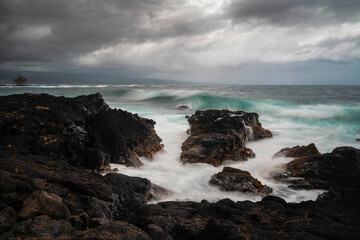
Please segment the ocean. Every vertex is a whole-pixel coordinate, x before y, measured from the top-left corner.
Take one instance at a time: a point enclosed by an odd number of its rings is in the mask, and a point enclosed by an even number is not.
[[[260,200],[262,197],[232,192],[224,192],[215,187],[208,184],[210,177],[221,170],[223,166],[216,167],[205,164],[183,164],[179,161],[182,144],[187,137],[188,123],[184,116],[193,114],[196,110],[215,109],[241,110],[249,112],[257,112],[260,116],[260,121],[264,128],[271,130],[275,134],[273,138],[247,143],[247,147],[251,148],[256,153],[256,157],[247,161],[230,163],[229,165],[249,172],[263,183],[275,189],[273,194],[281,197],[290,202],[298,202],[306,200],[315,200],[322,190],[296,190],[288,188],[286,184],[273,179],[273,175],[282,170],[282,166],[293,159],[287,158],[271,158],[274,154],[282,148],[315,143],[321,153],[329,152],[337,146],[349,146],[360,148],[360,143],[355,140],[360,137],[360,86],[240,86],[140,85],[32,85],[23,87],[9,86],[0,86],[0,95],[27,93],[47,93],[52,95],[69,97],[100,92],[107,103],[113,108],[120,108],[157,121],[155,127],[158,135],[163,139],[165,147],[163,151],[155,155],[153,160],[142,159],[144,165],[140,168],[134,168],[113,164],[123,174],[148,178],[154,183],[171,190],[174,194],[160,201],[171,200],[190,200],[199,201],[205,199],[211,202],[226,198],[236,201],[241,200]],[[182,105],[189,106],[185,111],[176,108]]]

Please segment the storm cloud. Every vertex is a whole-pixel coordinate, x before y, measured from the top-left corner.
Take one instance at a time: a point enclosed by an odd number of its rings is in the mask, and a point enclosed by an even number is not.
[[[254,20],[264,21],[263,24],[270,24],[288,26],[299,26],[314,27],[339,23],[352,22],[359,22],[360,16],[360,2],[356,0],[346,0],[342,1],[336,0],[319,0],[315,1],[307,0],[269,0],[234,0],[227,6],[227,11],[230,18],[247,21]]]
[[[208,0],[124,0],[120,1],[112,0],[0,0],[0,62],[2,68],[28,66],[33,67],[52,65],[60,69],[65,66],[140,69],[153,73],[148,76],[173,78],[181,79],[201,78],[203,72],[210,72],[226,73],[233,69],[236,74],[247,66],[267,64],[299,64],[329,61],[335,64],[353,63],[360,59],[360,2],[356,0],[321,0],[317,1],[301,0],[226,0],[222,1]]]

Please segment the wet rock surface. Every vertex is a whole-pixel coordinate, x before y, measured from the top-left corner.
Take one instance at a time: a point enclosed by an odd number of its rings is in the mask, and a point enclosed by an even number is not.
[[[4,97],[0,97],[0,227],[2,239],[31,237],[52,239],[64,234],[71,234],[108,223],[115,220],[121,220],[131,211],[142,205],[151,198],[152,186],[151,182],[146,179],[111,173],[104,176],[92,171],[102,169],[111,161],[117,163],[119,159],[127,164],[140,156],[150,157],[156,151],[161,148],[160,139],[156,134],[153,127],[156,122],[119,110],[110,110],[99,94],[73,98],[55,97],[44,94],[38,95],[24,94]],[[108,132],[101,132],[102,126],[96,125],[109,112],[114,121],[108,126],[112,129],[113,135],[107,136]],[[109,137],[113,138],[120,143],[108,145]]]
[[[138,156],[149,157],[162,148],[161,140],[156,134],[154,128],[155,122],[119,109],[110,109],[99,94],[78,97],[74,98],[56,97],[45,94],[21,94],[0,97],[0,149],[9,149],[24,154],[45,155],[54,159],[62,159],[74,165],[96,168],[103,168],[102,159],[105,164],[110,162],[124,164],[131,166],[141,166]],[[89,158],[89,149],[101,151],[96,157]]]
[[[338,199],[351,202],[360,200],[360,150],[352,147],[339,147],[334,149],[331,153],[327,153],[323,154],[306,156],[301,157],[294,160],[285,165],[285,172],[277,177],[279,179],[287,181],[292,185],[289,186],[293,188],[312,189],[321,189],[330,190],[329,192],[321,196],[321,198],[329,197]]]
[[[228,167],[224,167],[222,171],[212,176],[209,182],[210,184],[218,186],[221,190],[228,191],[238,191],[246,193],[255,194],[266,195],[271,193],[272,189],[268,186],[264,185],[257,179],[251,176],[249,172],[234,168]]]
[[[258,120],[258,113],[248,113],[241,111],[215,110],[208,110],[206,111],[196,111],[188,120],[190,126],[188,139],[182,144],[182,148],[181,161],[185,163],[206,163],[218,166],[229,160],[235,161],[244,160],[255,156],[255,153],[250,149],[245,146],[246,140],[255,140],[272,136],[270,131],[262,128],[261,124]]]
[[[201,202],[166,202],[155,204],[144,205],[139,208],[128,216],[127,221],[155,236],[153,239],[248,239],[342,239],[346,238],[351,239],[357,239],[360,233],[359,227],[360,223],[359,213],[359,209],[353,210],[343,205],[332,205],[327,202],[321,202],[309,201],[297,204],[289,203],[280,198],[272,196],[268,196],[259,202],[244,201],[234,202],[228,199],[224,199],[214,203],[210,203],[205,200]]]
[[[336,148],[332,153],[307,157],[312,160],[301,160],[298,167],[304,169],[304,176],[309,174],[313,179],[335,179],[329,182],[329,191],[316,200],[299,203],[288,203],[277,196],[267,196],[258,202],[242,201],[236,202],[226,199],[213,203],[204,200],[200,202],[163,202],[155,204],[144,204],[153,195],[157,196],[169,194],[167,190],[153,184],[147,179],[111,173],[104,176],[91,170],[97,169],[99,165],[105,165],[115,155],[126,162],[131,160],[113,149],[125,149],[128,156],[145,155],[155,149],[145,133],[152,129],[144,130],[145,138],[137,143],[129,142],[101,147],[101,138],[92,139],[100,134],[93,126],[98,111],[107,111],[107,106],[92,97],[78,97],[79,102],[73,105],[72,100],[44,95],[37,96],[43,100],[42,105],[35,101],[24,106],[22,95],[18,98],[12,97],[0,102],[0,110],[0,239],[61,239],[65,240],[86,239],[157,239],[161,240],[206,239],[324,239],[359,239],[360,231],[359,150],[352,148]],[[59,115],[55,110],[50,114],[45,103],[55,101],[59,109]],[[126,138],[119,133],[117,140],[137,138],[124,130]],[[313,167],[305,162],[316,162],[317,172],[307,171]],[[90,164],[83,159],[86,153],[93,157]],[[132,115],[135,120],[148,121]],[[21,105],[24,109],[12,110]],[[74,108],[80,110],[78,115],[74,112]],[[149,127],[154,123],[149,120]]]
[[[290,148],[284,148],[282,149],[273,156],[274,157],[283,157],[296,158],[314,155],[320,155],[320,153],[313,142],[307,146],[297,146]]]

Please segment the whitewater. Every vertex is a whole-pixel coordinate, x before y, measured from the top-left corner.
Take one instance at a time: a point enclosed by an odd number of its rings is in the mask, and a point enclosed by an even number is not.
[[[229,198],[235,201],[242,200],[260,200],[260,197],[242,193],[221,191],[208,183],[212,175],[222,170],[222,166],[216,167],[206,164],[183,164],[179,161],[181,152],[181,146],[187,137],[188,122],[184,116],[193,114],[196,110],[219,109],[240,110],[258,113],[263,127],[273,132],[273,138],[247,143],[247,147],[251,148],[256,153],[256,157],[245,161],[228,163],[229,166],[249,171],[252,175],[263,183],[273,188],[273,194],[281,197],[290,202],[299,202],[305,200],[315,200],[322,190],[296,190],[288,188],[286,184],[274,180],[273,175],[282,170],[283,165],[292,160],[291,158],[272,158],[272,156],[282,148],[315,143],[321,153],[329,152],[337,146],[349,146],[360,148],[360,143],[355,140],[360,137],[360,86],[203,86],[139,85],[33,85],[24,87],[8,86],[0,86],[0,95],[27,93],[47,93],[58,96],[62,95],[69,97],[100,92],[110,107],[122,109],[156,121],[155,129],[162,139],[165,146],[163,151],[156,154],[152,160],[143,158],[144,166],[138,168],[126,167],[122,165],[112,164],[112,168],[118,168],[120,173],[132,176],[144,177],[159,185],[171,190],[173,194],[160,201],[173,200],[215,201],[225,198]],[[189,106],[185,111],[176,108],[182,105]]]

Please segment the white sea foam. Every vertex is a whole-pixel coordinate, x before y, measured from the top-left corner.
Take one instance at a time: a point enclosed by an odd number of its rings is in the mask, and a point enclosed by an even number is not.
[[[50,88],[48,89],[53,88],[105,88],[109,86],[110,85],[69,85],[65,84],[55,85],[44,85],[34,84],[23,86],[18,86],[10,84],[9,85],[3,86],[0,87],[7,88]]]
[[[203,199],[210,201],[216,201],[225,198],[229,198],[235,201],[242,200],[260,200],[261,196],[255,196],[237,192],[224,192],[213,186],[208,183],[212,175],[222,170],[222,166],[216,167],[206,164],[183,164],[180,162],[181,146],[182,142],[187,138],[186,130],[188,129],[188,124],[183,114],[163,114],[159,115],[147,115],[157,122],[156,129],[158,134],[163,140],[165,147],[164,151],[156,155],[154,159],[150,161],[143,159],[144,165],[140,168],[125,167],[122,165],[112,164],[113,167],[117,167],[120,173],[132,176],[136,176],[148,178],[149,180],[174,192],[169,198],[161,200],[190,200],[199,201]],[[275,181],[272,177],[274,173],[279,172],[284,164],[292,159],[279,158],[275,159],[272,158],[273,154],[280,150],[280,146],[288,141],[280,136],[273,139],[269,139],[250,143],[247,145],[257,153],[256,157],[243,162],[237,162],[230,164],[230,166],[249,171],[255,177],[265,184],[274,189],[274,194],[282,197],[290,202],[297,202],[305,200],[314,200],[322,190],[309,191],[288,189],[286,184]]]
[[[282,170],[282,166],[292,159],[284,158],[272,158],[273,154],[282,148],[308,144],[314,142],[321,153],[330,152],[333,148],[346,145],[360,148],[360,143],[354,140],[360,137],[360,129],[357,121],[360,115],[360,106],[357,88],[351,87],[344,96],[346,103],[319,101],[325,96],[317,95],[311,96],[311,101],[302,102],[303,93],[309,89],[301,90],[297,87],[293,89],[293,93],[300,96],[295,97],[287,92],[290,90],[286,87],[285,95],[278,99],[279,89],[252,87],[208,87],[123,85],[34,85],[25,87],[7,86],[0,86],[0,95],[16,94],[25,92],[38,93],[47,92],[56,95],[73,96],[92,93],[99,91],[110,106],[123,109],[155,120],[157,132],[164,142],[165,148],[163,152],[156,154],[153,161],[143,160],[144,166],[140,168],[128,168],[121,165],[113,165],[119,168],[120,172],[132,176],[146,177],[155,183],[172,190],[175,194],[164,200],[194,200],[198,201],[204,199],[211,201],[227,198],[234,200],[259,200],[261,198],[234,192],[223,192],[208,183],[211,176],[223,168],[204,164],[189,164],[185,165],[180,162],[181,144],[187,137],[188,122],[183,116],[192,114],[198,109],[207,109],[212,108],[251,111],[259,113],[262,125],[274,133],[274,138],[258,141],[250,142],[246,145],[254,150],[256,157],[247,161],[232,163],[230,166],[249,171],[253,176],[274,189],[274,194],[282,197],[291,202],[297,202],[310,199],[315,199],[322,190],[295,190],[288,188],[286,184],[275,181],[272,175],[277,172]],[[180,105],[186,105],[191,108],[181,111],[175,109]],[[262,94],[268,94],[271,98],[265,101]],[[338,92],[334,89],[332,96]],[[348,94],[353,100],[348,99]]]

